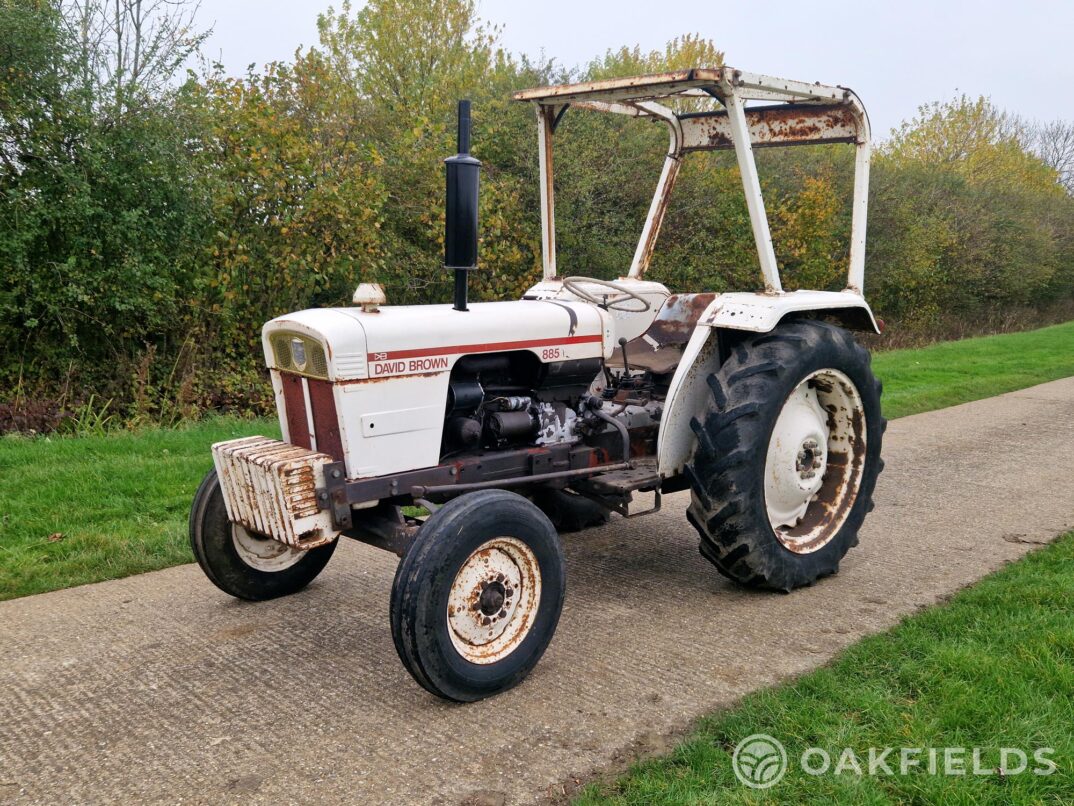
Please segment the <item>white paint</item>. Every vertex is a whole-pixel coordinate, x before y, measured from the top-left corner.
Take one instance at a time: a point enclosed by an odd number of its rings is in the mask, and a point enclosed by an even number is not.
[[[438,431],[444,426],[444,406],[426,406],[377,412],[366,414],[361,417],[362,434],[369,439],[410,432],[431,430]],[[439,434],[434,438],[439,442]]]
[[[607,351],[605,357],[610,357],[620,338],[625,338],[629,341],[638,337],[646,331],[670,294],[667,286],[655,281],[622,277],[615,280],[616,284],[630,289],[632,293],[649,303],[649,308],[645,311],[613,309],[603,312],[610,325]],[[524,299],[555,300],[559,302],[583,302],[582,298],[564,287],[562,279],[543,281],[534,285],[524,293]],[[577,289],[600,300],[606,293],[612,301],[617,297],[607,287],[597,283],[587,283],[574,277]]]
[[[736,156],[741,177],[762,274],[766,289],[776,292],[782,291],[778,268],[751,144],[748,125],[745,118],[743,101],[732,92],[723,99],[732,131]]]
[[[874,317],[869,306],[862,295],[851,291],[832,292],[804,290],[781,294],[763,294],[747,292],[733,292],[720,295],[699,319],[699,325],[763,333],[771,331],[787,314],[798,312],[859,309],[866,313],[874,331],[880,333]]]
[[[765,477],[765,502],[770,523],[774,529],[797,526],[820,489],[827,462],[829,431],[827,424],[827,414],[821,406],[815,389],[811,387],[807,379],[798,385],[784,403],[773,429],[766,454]],[[803,455],[812,461],[799,461]]]
[[[272,538],[250,533],[242,525],[231,523],[232,542],[237,554],[244,564],[256,570],[266,573],[277,573],[293,566],[305,556],[305,551],[292,547]]]
[[[684,350],[683,355],[673,376],[665,402],[658,435],[657,453],[658,457],[658,471],[662,477],[669,478],[680,474],[693,449],[696,439],[690,426],[690,419],[704,410],[710,393],[704,377],[718,368],[717,340],[711,328],[699,325],[695,329]]]

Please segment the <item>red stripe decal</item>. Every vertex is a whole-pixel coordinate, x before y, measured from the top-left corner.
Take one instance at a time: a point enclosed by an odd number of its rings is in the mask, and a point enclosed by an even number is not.
[[[283,390],[285,415],[288,428],[289,440],[291,444],[310,449],[311,443],[301,377],[285,372],[280,372]]]
[[[368,353],[367,361],[384,361],[411,358],[473,353],[494,352],[511,350],[601,342],[603,337],[599,334],[591,335],[507,342],[449,346],[437,348],[421,348],[386,352]]]
[[[308,379],[307,382],[317,447],[318,451],[329,455],[338,461],[344,461],[344,456],[337,414],[333,396],[333,385],[326,380]]]

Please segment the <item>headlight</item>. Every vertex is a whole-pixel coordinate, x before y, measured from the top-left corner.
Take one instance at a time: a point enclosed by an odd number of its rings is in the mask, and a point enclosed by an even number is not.
[[[275,364],[278,369],[318,378],[327,378],[328,372],[327,363],[323,346],[311,337],[296,334],[280,333],[272,336],[270,340],[275,360]]]
[[[301,338],[297,337],[293,337],[290,342],[291,359],[295,368],[301,371],[306,369],[306,363],[307,359],[306,354],[305,345]]]

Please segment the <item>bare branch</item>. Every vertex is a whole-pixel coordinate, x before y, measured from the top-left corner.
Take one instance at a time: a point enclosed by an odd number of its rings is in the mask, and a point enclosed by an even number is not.
[[[1055,120],[1043,123],[1035,122],[1029,127],[1030,137],[1030,146],[1044,162],[1057,171],[1060,181],[1069,192],[1074,194],[1074,121]]]

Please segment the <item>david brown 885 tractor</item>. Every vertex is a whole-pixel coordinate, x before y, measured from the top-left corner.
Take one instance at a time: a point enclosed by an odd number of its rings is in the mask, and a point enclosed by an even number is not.
[[[213,445],[214,467],[195,496],[190,523],[194,554],[211,581],[234,597],[262,600],[298,591],[325,567],[341,535],[393,551],[401,556],[390,599],[391,628],[399,656],[418,683],[439,697],[472,702],[519,683],[538,661],[556,629],[565,591],[564,563],[556,530],[580,529],[632,511],[635,495],[652,496],[646,512],[659,510],[662,493],[690,488],[688,518],[700,534],[700,550],[723,574],[745,585],[788,591],[836,571],[868,512],[881,458],[880,386],[870,370],[869,356],[847,330],[876,331],[876,322],[862,294],[870,146],[868,119],[858,97],[849,89],[783,80],[721,67],[525,90],[514,97],[536,104],[538,128],[544,278],[516,301],[467,304],[467,272],[477,266],[478,161],[469,155],[469,105],[460,103],[459,154],[447,160],[446,266],[456,272],[454,305],[386,306],[379,286],[359,285],[354,307],[300,311],[271,320],[262,330],[284,441],[254,436]],[[629,272],[615,282],[556,272],[552,138],[565,112],[583,109],[662,122],[670,132],[670,146]],[[846,142],[856,148],[848,280],[845,291],[782,291],[753,156],[753,147]],[[742,178],[764,286],[753,292],[671,294],[665,286],[644,278],[681,161],[691,152],[733,148]],[[427,508],[426,519],[406,515],[411,505]]]

